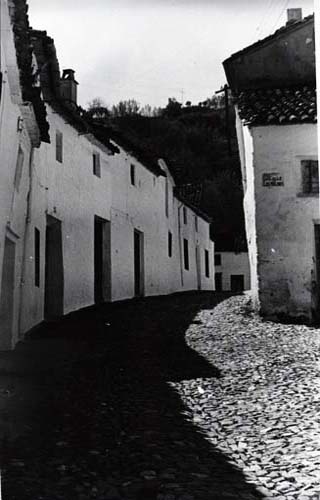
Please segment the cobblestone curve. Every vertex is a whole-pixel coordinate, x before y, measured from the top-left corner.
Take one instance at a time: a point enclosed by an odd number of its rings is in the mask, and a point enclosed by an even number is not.
[[[188,409],[188,418],[199,427],[209,442],[230,457],[232,463],[243,471],[248,481],[256,485],[265,498],[281,500],[320,500],[320,337],[318,329],[301,325],[288,325],[265,321],[250,311],[250,296],[233,297],[221,303],[214,308],[201,311],[186,333],[187,344],[220,370],[222,375],[220,379],[202,378],[171,383]]]

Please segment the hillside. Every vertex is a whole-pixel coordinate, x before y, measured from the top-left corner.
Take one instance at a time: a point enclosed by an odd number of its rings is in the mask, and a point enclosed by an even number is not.
[[[234,110],[230,108],[230,130],[231,154],[229,154],[226,133],[225,114],[224,109],[214,109],[203,106],[178,107],[174,112],[167,107],[157,116],[143,116],[137,113],[120,116],[111,116],[103,118],[115,135],[123,138],[137,149],[150,157],[164,158],[170,166],[177,184],[202,183],[203,187],[200,208],[208,214],[213,220],[211,231],[212,237],[218,250],[242,250],[246,249],[242,201],[243,197],[240,168],[234,122]]]

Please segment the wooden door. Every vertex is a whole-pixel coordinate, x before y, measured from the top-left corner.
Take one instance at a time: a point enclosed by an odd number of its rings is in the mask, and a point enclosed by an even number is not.
[[[135,297],[139,297],[144,295],[144,264],[143,233],[137,230],[134,230],[134,287]]]
[[[13,326],[14,302],[15,280],[15,255],[16,251],[15,247],[15,243],[6,237],[5,240],[2,275],[0,305],[0,350],[9,350],[12,348]]]
[[[51,216],[47,216],[46,237],[45,260],[45,302],[44,311],[45,319],[53,319],[62,316],[64,311],[64,278],[63,259],[62,232],[61,221]]]

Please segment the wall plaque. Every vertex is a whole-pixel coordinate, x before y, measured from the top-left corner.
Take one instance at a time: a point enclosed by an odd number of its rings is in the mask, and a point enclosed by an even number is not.
[[[264,173],[263,176],[263,186],[267,187],[280,186],[284,186],[284,183],[282,175],[278,174],[280,173]]]

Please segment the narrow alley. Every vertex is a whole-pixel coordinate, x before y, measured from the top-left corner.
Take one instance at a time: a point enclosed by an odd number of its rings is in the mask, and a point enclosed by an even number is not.
[[[60,499],[139,500],[211,500],[275,498],[288,500],[318,498],[320,453],[318,445],[319,415],[319,345],[317,329],[264,322],[249,311],[248,297],[203,292],[127,301],[85,310],[35,330],[13,353],[1,354],[0,365],[2,441],[2,489],[5,500],[56,500]]]

